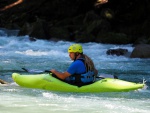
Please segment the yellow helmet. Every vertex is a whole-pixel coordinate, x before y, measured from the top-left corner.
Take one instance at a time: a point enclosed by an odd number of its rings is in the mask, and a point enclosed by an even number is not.
[[[72,52],[77,53],[75,52],[83,53],[83,50],[81,45],[79,44],[73,44],[68,48],[68,52]]]

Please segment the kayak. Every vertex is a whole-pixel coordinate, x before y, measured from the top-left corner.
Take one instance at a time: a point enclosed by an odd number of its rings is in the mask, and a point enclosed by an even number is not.
[[[51,73],[39,74],[30,74],[32,75],[24,74],[24,75],[17,73],[13,73],[12,76],[13,80],[20,86],[28,88],[31,88],[40,89],[53,91],[70,92],[88,92],[92,93],[105,92],[125,92],[134,90],[141,89],[143,88],[145,84],[143,83],[137,83],[121,80],[120,79],[106,78],[98,80],[95,82],[91,84],[80,87],[73,85],[69,84],[58,79],[54,77],[53,77]]]

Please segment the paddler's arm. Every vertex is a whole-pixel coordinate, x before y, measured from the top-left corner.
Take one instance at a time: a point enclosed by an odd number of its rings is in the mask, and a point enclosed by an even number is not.
[[[70,73],[66,72],[58,72],[57,70],[53,69],[51,70],[49,70],[59,78],[63,80],[71,75]]]

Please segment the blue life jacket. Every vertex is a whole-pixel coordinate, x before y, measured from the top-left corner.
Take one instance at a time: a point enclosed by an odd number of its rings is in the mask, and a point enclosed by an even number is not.
[[[90,71],[86,72],[85,74],[81,74],[81,81],[84,83],[89,83],[94,82],[94,72]]]
[[[90,71],[80,74],[74,74],[65,79],[66,82],[70,84],[76,85],[80,87],[81,86],[89,84],[94,82],[95,78],[94,80],[94,72]],[[82,59],[78,59],[76,60],[80,60],[84,62],[84,60]]]

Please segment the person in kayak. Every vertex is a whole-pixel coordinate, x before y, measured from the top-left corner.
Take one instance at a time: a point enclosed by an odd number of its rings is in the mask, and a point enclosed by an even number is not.
[[[72,45],[68,48],[68,50],[69,56],[72,61],[73,59],[73,61],[67,70],[68,71],[62,72],[60,72],[54,69],[50,70],[54,75],[60,79],[68,83],[79,86],[80,88],[80,86],[89,84],[94,82],[96,77],[98,73],[98,72],[95,67],[93,62],[87,55],[83,54],[83,50],[81,45],[79,44],[74,44]]]

